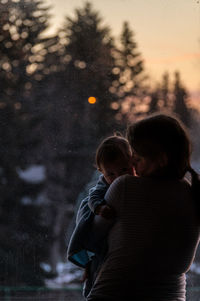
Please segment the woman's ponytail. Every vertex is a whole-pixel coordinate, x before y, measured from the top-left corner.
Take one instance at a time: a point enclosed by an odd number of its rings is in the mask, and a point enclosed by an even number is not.
[[[199,217],[200,215],[200,178],[197,172],[190,166],[187,170],[189,173],[190,171],[191,177],[191,185],[193,197],[196,203],[197,208]]]

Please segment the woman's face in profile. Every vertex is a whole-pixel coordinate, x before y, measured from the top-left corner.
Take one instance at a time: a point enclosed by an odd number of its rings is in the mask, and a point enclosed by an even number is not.
[[[132,161],[133,167],[137,176],[148,176],[154,173],[160,166],[159,162],[157,160],[153,160],[147,157],[142,156],[140,155],[132,149]]]

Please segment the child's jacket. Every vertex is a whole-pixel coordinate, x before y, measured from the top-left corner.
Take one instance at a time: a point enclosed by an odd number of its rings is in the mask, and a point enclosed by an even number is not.
[[[72,262],[79,267],[86,268],[87,265],[90,264],[90,275],[88,280],[86,281],[84,295],[86,296],[89,292],[94,281],[96,277],[97,271],[103,260],[106,253],[107,248],[107,244],[105,238],[106,233],[103,228],[93,231],[93,223],[95,214],[91,211],[104,202],[104,196],[109,186],[105,181],[101,175],[97,183],[94,187],[89,190],[89,196],[84,199],[81,203],[77,214],[76,221],[76,226],[73,232],[69,243],[67,255],[68,260]]]

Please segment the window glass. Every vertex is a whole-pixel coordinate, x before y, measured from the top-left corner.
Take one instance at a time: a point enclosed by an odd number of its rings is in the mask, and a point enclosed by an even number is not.
[[[93,0],[86,2],[82,0],[0,0],[0,189],[0,278],[1,294],[8,293],[7,297],[20,294],[41,297],[41,291],[32,288],[44,288],[44,296],[56,294],[53,288],[65,289],[66,296],[81,300],[80,283],[82,272],[66,261],[66,254],[70,236],[75,224],[75,218],[80,201],[88,194],[88,190],[96,183],[99,174],[95,165],[95,151],[102,139],[117,132],[125,135],[127,125],[151,113],[161,111],[174,113],[179,117],[188,129],[193,143],[192,165],[196,171],[200,171],[200,142],[199,138],[200,124],[200,44],[200,2],[196,0]],[[188,288],[198,286],[200,275],[200,254],[198,250],[196,259],[188,275]],[[200,297],[200,290],[189,289],[188,301]],[[70,284],[77,285],[73,294],[66,290]]]

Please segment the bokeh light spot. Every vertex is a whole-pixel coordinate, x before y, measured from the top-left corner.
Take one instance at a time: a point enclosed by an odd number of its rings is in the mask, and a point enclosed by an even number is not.
[[[96,98],[92,96],[88,98],[88,102],[91,104],[95,104],[97,100],[96,99]]]

